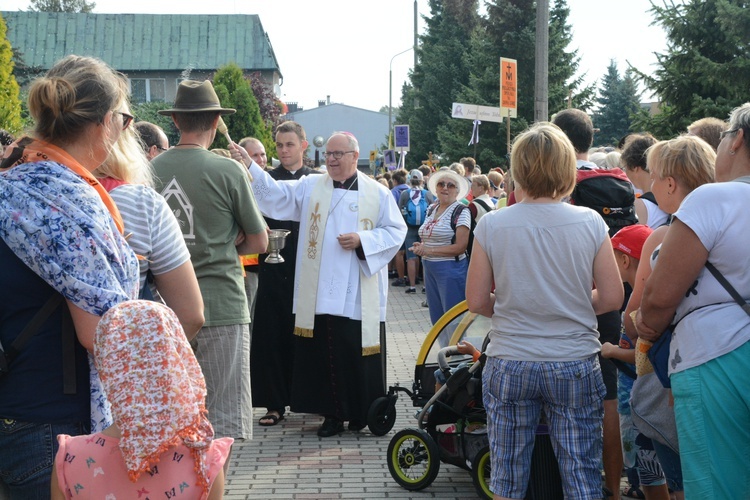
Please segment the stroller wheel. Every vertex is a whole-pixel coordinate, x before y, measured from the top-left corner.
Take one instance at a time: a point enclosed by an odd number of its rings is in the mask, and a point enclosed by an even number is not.
[[[390,402],[390,397],[385,396],[376,399],[371,405],[368,412],[367,419],[368,427],[371,433],[377,436],[382,436],[389,432],[393,427],[395,423],[396,415],[395,405]]]
[[[493,494],[489,488],[490,477],[491,469],[490,450],[489,446],[485,446],[476,454],[472,462],[471,474],[475,488],[480,498],[492,500],[493,498]]]
[[[436,479],[440,465],[440,454],[438,446],[426,431],[417,429],[404,429],[395,434],[388,445],[387,458],[388,468],[392,477],[399,485],[408,490],[420,490],[430,485]]]

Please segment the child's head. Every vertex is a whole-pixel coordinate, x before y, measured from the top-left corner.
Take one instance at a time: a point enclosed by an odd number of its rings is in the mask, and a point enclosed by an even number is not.
[[[653,230],[645,225],[639,224],[635,224],[621,229],[613,236],[611,240],[622,281],[632,284],[641,256],[644,243]]]
[[[139,476],[157,462],[159,455],[171,447],[182,444],[190,447],[199,471],[199,486],[207,487],[205,453],[213,437],[213,430],[206,417],[207,413],[205,406],[206,388],[204,377],[177,317],[172,310],[157,302],[140,300],[119,303],[104,314],[97,328],[94,341],[94,353],[95,363],[112,408],[113,416],[122,434],[120,446],[131,480],[135,482]]]

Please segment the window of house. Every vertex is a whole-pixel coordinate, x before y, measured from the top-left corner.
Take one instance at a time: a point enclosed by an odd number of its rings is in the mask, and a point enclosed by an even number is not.
[[[166,96],[165,83],[165,79],[130,79],[130,83],[131,97],[132,101],[136,103],[156,101],[164,101]]]

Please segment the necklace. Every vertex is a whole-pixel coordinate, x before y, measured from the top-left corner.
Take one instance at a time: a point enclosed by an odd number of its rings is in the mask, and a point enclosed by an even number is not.
[[[437,213],[440,207],[440,205],[437,206],[433,215],[431,219],[425,223],[423,240],[431,238],[433,230],[440,220],[445,214],[453,203],[452,203],[447,207],[446,207],[442,213],[438,216]]]
[[[335,209],[338,205],[345,197],[348,191],[358,182],[358,178],[355,178],[355,179],[346,190],[342,196],[340,198],[329,211],[328,213],[329,217],[330,215]]]
[[[203,148],[203,146],[199,144],[193,143],[180,143],[175,146],[175,147],[182,146],[196,146],[202,148]]]

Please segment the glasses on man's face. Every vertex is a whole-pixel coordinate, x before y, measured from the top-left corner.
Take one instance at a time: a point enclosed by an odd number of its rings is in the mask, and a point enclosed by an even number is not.
[[[123,130],[127,129],[129,125],[133,122],[134,118],[134,116],[124,112],[118,111],[114,111],[114,113],[120,114],[122,117],[123,124],[122,129]]]
[[[437,185],[437,187],[442,189],[443,188],[447,187],[449,189],[453,189],[457,188],[456,184],[449,182],[442,181],[438,181],[436,185]]]
[[[356,151],[330,151],[332,152],[325,151],[327,152],[323,152],[324,158],[328,158],[332,157],[337,160],[341,159],[344,155],[349,153],[353,153]]]
[[[157,150],[162,151],[166,151],[169,149],[167,148],[162,147],[159,145],[155,145],[153,146],[157,148]]]
[[[722,139],[726,137],[727,135],[736,133],[737,132],[741,129],[738,128],[733,129],[727,130],[725,131],[720,133],[720,138]]]

